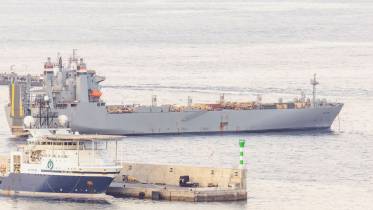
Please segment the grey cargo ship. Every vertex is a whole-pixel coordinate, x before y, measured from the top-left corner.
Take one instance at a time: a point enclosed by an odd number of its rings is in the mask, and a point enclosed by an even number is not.
[[[313,95],[312,100],[303,96],[291,102],[263,103],[259,97],[257,101],[249,102],[235,102],[225,101],[223,94],[218,103],[204,104],[194,104],[190,98],[187,105],[157,105],[157,100],[154,96],[150,106],[140,105],[107,105],[101,98],[102,94],[100,84],[105,78],[96,74],[94,70],[88,70],[82,58],[78,58],[74,52],[65,65],[60,56],[55,64],[49,57],[44,66],[43,87],[33,87],[27,84],[19,85],[15,79],[10,85],[10,102],[6,108],[8,112],[8,121],[15,135],[21,135],[26,134],[21,130],[23,116],[38,114],[33,105],[36,100],[47,97],[53,111],[68,116],[71,129],[80,133],[95,134],[134,135],[161,134],[206,133],[221,132],[255,132],[289,130],[320,129],[330,128],[333,122],[343,107],[343,103],[330,103],[325,100],[316,99],[316,76],[310,81],[313,86]]]

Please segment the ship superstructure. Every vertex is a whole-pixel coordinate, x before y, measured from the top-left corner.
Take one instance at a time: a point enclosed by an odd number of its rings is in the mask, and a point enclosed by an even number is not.
[[[310,129],[330,128],[334,120],[344,105],[340,103],[330,103],[325,100],[319,100],[316,96],[316,87],[318,83],[315,76],[312,82],[314,90],[312,99],[307,98],[303,95],[291,102],[284,102],[280,99],[278,103],[262,103],[261,98],[251,102],[234,102],[226,101],[223,94],[217,103],[203,104],[193,104],[190,97],[187,105],[158,105],[156,96],[152,100],[152,105],[107,105],[101,98],[102,93],[100,83],[106,78],[97,75],[95,71],[87,69],[87,65],[82,58],[78,58],[74,50],[73,56],[69,58],[66,65],[60,56],[55,64],[49,57],[44,66],[43,87],[31,88],[25,96],[30,96],[30,98],[21,98],[22,107],[13,100],[15,94],[11,91],[11,102],[7,108],[9,113],[16,113],[13,117],[22,112],[21,119],[27,112],[31,115],[38,112],[33,106],[36,98],[48,97],[51,110],[59,114],[66,115],[69,119],[72,130],[82,133],[126,135],[202,133],[218,132],[238,132]]]
[[[51,197],[101,199],[115,176],[119,173],[121,168],[117,159],[117,141],[119,137],[112,136],[92,135],[81,135],[59,134],[33,137],[27,141],[27,144],[19,147],[17,151],[11,152],[7,165],[0,168],[0,194],[5,195],[38,196],[36,197]]]

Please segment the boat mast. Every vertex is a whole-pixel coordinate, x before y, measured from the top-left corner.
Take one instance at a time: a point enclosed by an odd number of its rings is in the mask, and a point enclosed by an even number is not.
[[[316,73],[312,76],[314,76],[312,80],[311,78],[311,84],[313,87],[313,95],[312,102],[314,108],[316,105],[316,87],[319,83],[316,79]]]

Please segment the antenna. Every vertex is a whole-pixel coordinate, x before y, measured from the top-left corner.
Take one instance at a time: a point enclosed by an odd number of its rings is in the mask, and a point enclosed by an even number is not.
[[[256,101],[256,106],[260,109],[261,108],[262,100],[262,96],[259,94],[257,94]]]
[[[311,78],[311,82],[310,82],[313,87],[313,96],[312,103],[315,108],[316,104],[316,86],[320,84],[319,83],[316,79],[316,73],[312,76],[314,76],[312,80]]]
[[[59,71],[63,70],[62,69],[63,64],[62,63],[62,57],[60,53],[58,51],[57,55],[57,59]]]
[[[73,59],[76,59],[76,53],[77,49],[73,49]]]
[[[191,107],[192,105],[192,98],[193,97],[189,96],[188,97],[187,103],[188,107]]]
[[[301,99],[300,99],[303,104],[306,100],[306,96],[304,91],[302,89],[301,94]]]
[[[224,93],[222,93],[221,95],[220,93],[220,98],[219,102],[220,104],[224,104],[225,100],[224,97]]]
[[[63,66],[62,61],[62,57],[59,57],[58,65],[59,67],[60,72],[61,71]]]
[[[154,95],[152,97],[152,107],[156,107],[157,105],[157,97],[158,96]]]

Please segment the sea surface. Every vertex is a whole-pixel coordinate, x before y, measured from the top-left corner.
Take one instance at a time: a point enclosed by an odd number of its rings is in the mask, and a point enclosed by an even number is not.
[[[108,204],[96,203],[84,203],[39,199],[0,197],[0,209],[44,210],[127,209],[160,209],[164,210],[199,209],[223,210],[234,209],[270,210],[289,209],[323,209],[344,210],[373,208],[373,0],[188,0],[0,0],[0,72],[10,71],[11,66],[16,73],[42,74],[42,64],[48,56],[55,58],[59,52],[66,60],[74,47],[85,59],[89,67],[107,78],[103,83],[104,99],[109,104],[151,104],[151,95],[157,95],[159,104],[186,104],[188,95],[196,102],[215,102],[222,92],[227,100],[249,101],[261,95],[264,101],[293,100],[302,91],[311,96],[310,79],[315,72],[321,84],[317,88],[317,97],[345,103],[343,110],[329,131],[250,133],[222,135],[202,135],[139,137],[127,137],[122,142],[123,150],[121,155],[125,161],[149,163],[163,163],[207,166],[237,167],[239,162],[238,138],[247,139],[246,156],[248,200],[243,202],[199,203],[164,202],[114,198]],[[0,108],[0,154],[6,154],[23,141],[12,138],[7,125],[3,108]],[[8,104],[8,88],[3,86],[0,90],[0,107]]]

